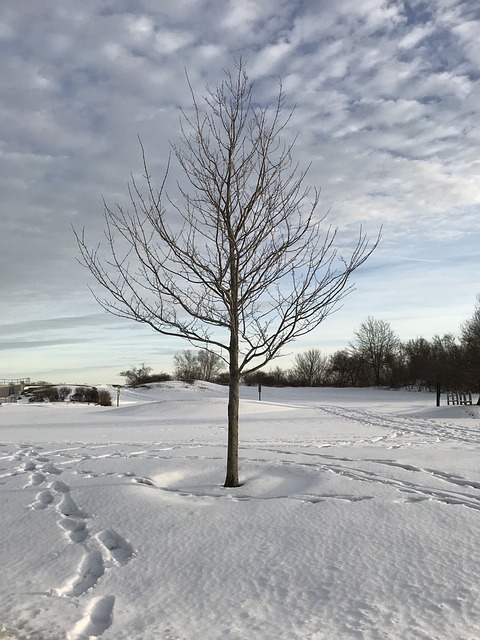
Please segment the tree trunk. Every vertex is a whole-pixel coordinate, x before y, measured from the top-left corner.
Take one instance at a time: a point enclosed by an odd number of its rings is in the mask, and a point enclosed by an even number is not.
[[[227,466],[226,477],[224,487],[235,487],[239,486],[238,462],[238,433],[239,411],[239,389],[240,377],[238,367],[238,335],[233,329],[231,337],[230,364],[229,396],[228,409],[228,432],[227,455]]]

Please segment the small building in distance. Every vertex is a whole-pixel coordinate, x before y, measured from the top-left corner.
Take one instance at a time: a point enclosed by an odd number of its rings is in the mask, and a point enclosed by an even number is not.
[[[5,379],[0,379],[0,402],[16,402],[18,398],[23,392],[25,385],[30,384],[30,378],[12,379]]]

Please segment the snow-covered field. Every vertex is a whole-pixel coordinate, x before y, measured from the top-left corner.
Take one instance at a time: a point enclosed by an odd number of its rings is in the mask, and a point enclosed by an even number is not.
[[[241,408],[241,488],[224,490],[226,389],[212,385],[169,383],[133,392],[122,390],[119,407],[25,404],[0,405],[0,639],[81,640],[100,637],[104,640],[478,640],[480,636],[480,415],[477,407],[436,407],[433,394],[347,389],[263,389],[261,403],[256,388],[243,388]]]

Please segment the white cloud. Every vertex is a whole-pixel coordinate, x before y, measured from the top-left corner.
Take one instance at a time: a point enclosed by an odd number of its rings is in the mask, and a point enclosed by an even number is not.
[[[167,30],[165,31],[159,31],[155,34],[154,49],[163,54],[172,54],[189,44],[192,44],[194,39],[192,34],[186,32]]]
[[[76,261],[71,221],[101,239],[102,194],[108,201],[126,203],[126,184],[131,173],[142,174],[137,134],[143,139],[154,175],[163,176],[171,141],[179,140],[179,107],[190,108],[185,68],[198,97],[206,84],[213,87],[240,54],[247,60],[258,103],[267,104],[276,94],[280,75],[287,95],[286,109],[297,104],[286,137],[297,135],[296,156],[303,166],[313,162],[307,179],[322,189],[321,213],[332,207],[331,220],[349,232],[365,221],[373,233],[382,221],[389,249],[414,237],[420,256],[431,251],[444,255],[447,242],[449,260],[442,277],[451,269],[465,310],[468,282],[473,305],[478,258],[471,252],[469,261],[456,266],[455,255],[463,255],[466,242],[478,247],[477,219],[480,201],[478,174],[480,63],[478,36],[480,17],[471,2],[407,3],[378,0],[305,3],[282,0],[236,0],[220,3],[209,0],[148,0],[106,4],[68,0],[61,3],[15,2],[7,0],[0,27],[3,56],[0,72],[0,171],[1,209],[0,260],[2,300],[9,300],[7,315],[40,318],[53,307],[58,314],[77,315],[96,306],[84,284],[87,278]],[[385,292],[394,280],[402,309],[418,303],[402,265],[393,272],[379,268],[374,278],[366,271],[362,304],[352,305],[352,314],[375,315],[387,309]],[[451,304],[442,295],[442,305],[435,307],[440,326]],[[388,301],[388,313],[403,317],[392,296]],[[126,366],[136,362],[134,347],[129,347]],[[427,289],[436,272],[428,269],[430,279],[418,288]],[[179,177],[172,165],[171,184]],[[108,357],[99,345],[99,359]]]
[[[138,42],[150,41],[151,37],[154,33],[155,23],[152,18],[144,15],[134,16],[128,15],[124,17],[127,28],[132,35],[134,40]]]
[[[405,36],[399,41],[399,45],[401,48],[410,49],[416,47],[420,43],[427,37],[433,33],[434,27],[430,25],[426,26],[422,25],[414,28],[407,32]]]
[[[259,3],[254,0],[230,0],[228,3],[228,11],[221,21],[221,26],[228,29],[234,30],[238,32],[247,32],[256,21],[259,15]]]
[[[255,56],[255,60],[249,72],[252,78],[254,79],[260,76],[268,75],[278,73],[281,65],[286,56],[292,53],[292,45],[287,42],[279,42],[279,43],[268,45]]]

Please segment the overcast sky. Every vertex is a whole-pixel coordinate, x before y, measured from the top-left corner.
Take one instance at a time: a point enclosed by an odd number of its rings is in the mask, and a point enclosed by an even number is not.
[[[288,134],[298,134],[295,157],[302,165],[312,164],[307,182],[321,188],[320,214],[330,210],[330,221],[346,232],[361,224],[372,237],[383,224],[383,240],[374,255],[355,275],[356,290],[345,300],[343,308],[308,336],[293,344],[288,354],[314,347],[328,353],[346,346],[367,315],[388,321],[401,339],[458,332],[460,323],[472,314],[478,291],[480,259],[480,6],[477,0],[227,0],[21,0],[3,0],[0,18],[0,183],[1,187],[0,250],[0,377],[25,377],[75,383],[121,382],[117,372],[143,362],[157,371],[172,371],[173,354],[189,345],[163,337],[142,326],[110,316],[98,306],[86,285],[93,284],[87,271],[76,262],[77,250],[71,227],[86,228],[93,243],[101,240],[103,217],[102,199],[126,204],[129,175],[141,173],[138,134],[143,140],[152,170],[161,179],[171,143],[178,141],[179,109],[191,103],[184,70],[200,96],[205,85],[215,86],[236,58],[243,55],[258,103],[266,104],[274,98],[281,77],[289,106],[297,105]],[[274,363],[288,368],[292,356]]]

